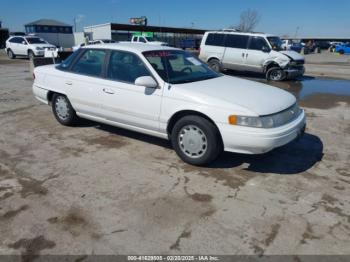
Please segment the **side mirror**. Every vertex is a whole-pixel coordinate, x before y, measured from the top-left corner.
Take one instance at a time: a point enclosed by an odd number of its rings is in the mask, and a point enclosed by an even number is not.
[[[268,53],[270,52],[270,48],[269,48],[265,46],[263,46],[262,49],[263,52]]]
[[[158,84],[153,77],[149,76],[140,76],[142,77],[138,77],[135,81],[135,85],[140,86],[142,86],[148,88],[157,88],[158,86]]]
[[[24,45],[26,45],[28,44],[24,41],[22,41],[23,46]]]

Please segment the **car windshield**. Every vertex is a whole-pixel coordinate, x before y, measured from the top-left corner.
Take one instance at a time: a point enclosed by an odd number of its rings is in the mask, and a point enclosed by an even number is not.
[[[29,44],[44,44],[48,43],[44,40],[40,38],[36,38],[30,37],[32,38],[26,38],[26,40],[27,40]]]
[[[280,38],[278,37],[267,37],[268,40],[273,50],[277,51],[281,51],[282,49],[282,42]]]
[[[160,50],[158,51],[148,51],[143,53],[143,54],[162,79],[167,82],[173,84],[179,84],[200,81],[219,77],[222,75],[210,69],[207,65],[203,63],[198,59],[187,52],[179,50]]]

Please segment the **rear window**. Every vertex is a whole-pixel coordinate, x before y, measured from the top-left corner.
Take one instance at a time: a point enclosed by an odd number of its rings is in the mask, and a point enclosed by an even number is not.
[[[243,35],[238,35],[228,34],[226,37],[226,41],[225,43],[226,47],[234,48],[245,49],[247,48],[248,40],[249,40],[249,36]]]
[[[205,45],[216,46],[224,46],[224,42],[225,36],[224,34],[219,34],[212,33],[208,34],[205,44]]]

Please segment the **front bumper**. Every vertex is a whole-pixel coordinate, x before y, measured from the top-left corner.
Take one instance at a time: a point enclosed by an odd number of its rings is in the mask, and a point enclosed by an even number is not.
[[[268,152],[275,148],[285,145],[299,137],[304,133],[306,125],[306,118],[305,113],[303,110],[300,115],[295,120],[281,127],[267,129],[261,128],[255,128],[238,126],[234,126],[227,124],[222,124],[218,125],[223,141],[225,151],[249,154],[260,154]]]
[[[286,77],[287,79],[291,79],[299,77],[304,75],[305,71],[305,67],[303,65],[302,67],[296,68],[288,68],[284,69],[285,74],[286,72]]]

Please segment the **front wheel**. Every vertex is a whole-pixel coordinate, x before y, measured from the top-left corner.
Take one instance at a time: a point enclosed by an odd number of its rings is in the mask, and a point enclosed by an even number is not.
[[[281,81],[285,79],[286,78],[286,74],[285,73],[281,68],[277,67],[272,67],[267,71],[266,76],[267,79],[273,81]]]
[[[12,59],[14,59],[16,57],[11,49],[9,49],[7,53],[9,58]]]
[[[222,153],[223,149],[221,138],[219,132],[214,124],[208,120],[200,116],[190,115],[182,118],[176,123],[172,131],[171,138],[172,145],[176,152],[182,160],[190,164],[200,166],[209,164],[213,161]]]
[[[78,119],[76,113],[67,97],[63,95],[59,94],[55,94],[53,97],[52,102],[52,109],[55,117],[60,124],[67,126],[72,126],[77,123]]]

